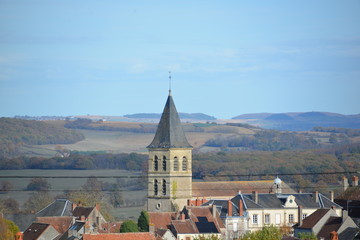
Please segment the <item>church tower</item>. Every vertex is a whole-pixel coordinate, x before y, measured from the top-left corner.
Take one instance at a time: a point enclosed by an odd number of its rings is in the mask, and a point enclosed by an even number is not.
[[[192,198],[192,147],[188,142],[186,138],[170,91],[154,138],[148,148],[149,152],[148,169],[148,183],[147,210],[150,212],[168,212],[182,209],[186,204],[188,199]]]

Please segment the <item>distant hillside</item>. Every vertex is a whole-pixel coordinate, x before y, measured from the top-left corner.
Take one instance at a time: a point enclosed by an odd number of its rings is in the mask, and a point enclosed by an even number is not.
[[[273,114],[269,113],[249,114],[240,115],[233,118],[234,119],[243,120],[247,123],[269,129],[285,130],[300,131],[306,130],[310,130],[315,127],[319,126],[324,127],[332,127],[351,128],[355,129],[360,128],[360,114],[354,115],[344,115],[335,113],[325,112],[301,112],[299,113],[279,113]]]
[[[207,115],[202,113],[179,113],[179,117],[182,119],[186,119],[207,121],[211,121],[216,120],[216,118],[212,116]],[[133,118],[140,119],[160,119],[161,115],[160,113],[139,113],[135,114],[133,114],[123,115],[125,116],[123,117],[135,119]]]
[[[18,147],[22,145],[29,145],[52,144],[68,144],[77,142],[84,139],[84,136],[80,133],[73,130],[67,129],[60,125],[56,124],[56,121],[51,122],[51,124],[43,121],[27,120],[11,118],[0,118],[0,156],[8,156],[17,155]]]

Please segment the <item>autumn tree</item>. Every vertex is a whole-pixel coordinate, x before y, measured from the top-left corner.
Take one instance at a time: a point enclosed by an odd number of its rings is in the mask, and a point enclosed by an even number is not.
[[[0,239],[3,240],[11,240],[15,239],[15,234],[19,232],[20,231],[18,226],[13,222],[2,217],[0,217]]]

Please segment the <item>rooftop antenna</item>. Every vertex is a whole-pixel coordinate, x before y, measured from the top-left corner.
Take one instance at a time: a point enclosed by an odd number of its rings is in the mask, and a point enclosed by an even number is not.
[[[169,95],[171,95],[171,71],[169,71]]]

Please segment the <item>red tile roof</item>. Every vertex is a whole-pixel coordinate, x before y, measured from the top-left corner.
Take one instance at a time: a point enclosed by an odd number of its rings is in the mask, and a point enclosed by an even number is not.
[[[174,212],[149,212],[149,221],[151,225],[154,225],[155,229],[169,229],[169,227],[171,223],[172,220],[176,220],[176,213]]]
[[[60,233],[62,234],[67,231],[72,224],[73,217],[63,216],[59,216],[61,217],[37,217],[36,220],[37,222],[42,223],[50,224],[52,226]]]
[[[155,237],[153,233],[148,232],[145,232],[141,233],[119,233],[99,234],[84,234],[83,236],[83,240],[155,240]]]
[[[193,221],[189,219],[184,219],[186,220],[178,220],[172,221],[172,225],[175,229],[178,235],[179,234],[195,234],[199,233],[199,232],[196,226]]]

